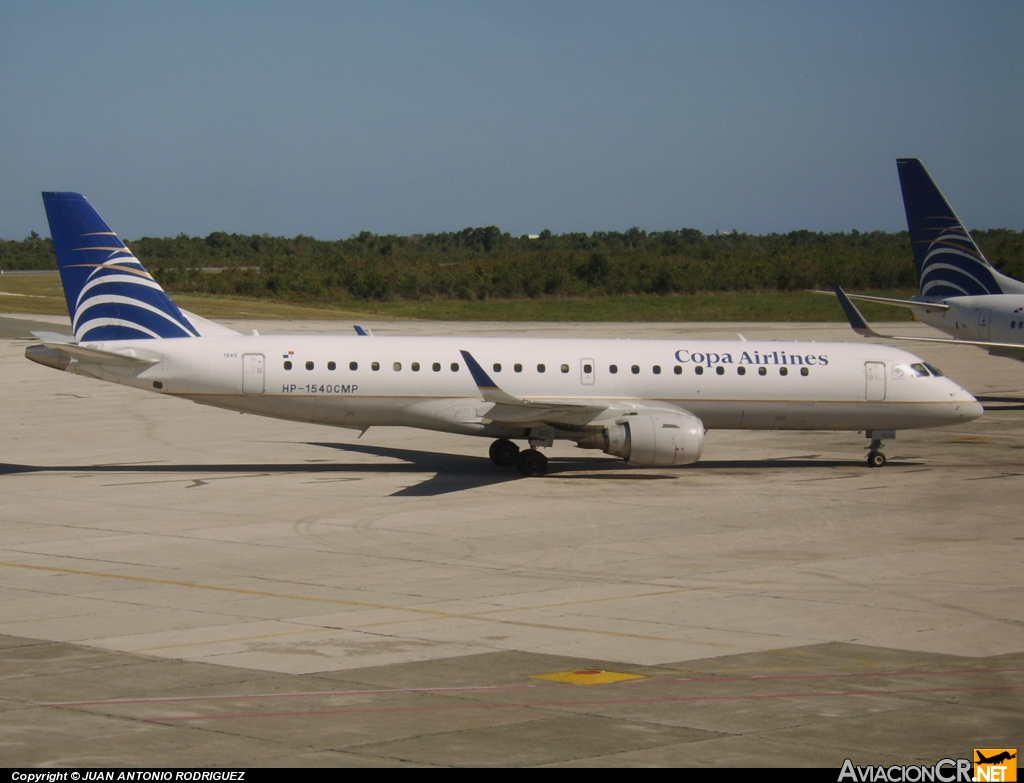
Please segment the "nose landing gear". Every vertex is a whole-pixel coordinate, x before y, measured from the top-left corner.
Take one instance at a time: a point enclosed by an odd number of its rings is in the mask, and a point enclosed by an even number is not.
[[[886,463],[886,458],[883,452],[877,450],[876,445],[880,448],[880,441],[873,441],[871,449],[868,454],[867,459],[867,463],[869,467],[876,468],[883,467]]]
[[[866,432],[866,436],[872,440],[868,448],[867,463],[870,468],[878,468],[883,467],[886,463],[886,458],[882,450],[882,439],[894,439],[896,433],[892,430],[870,430]]]

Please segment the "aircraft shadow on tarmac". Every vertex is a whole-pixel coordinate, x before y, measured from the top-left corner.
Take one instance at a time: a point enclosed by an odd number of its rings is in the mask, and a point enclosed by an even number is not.
[[[1024,410],[1024,397],[1008,396],[985,396],[979,395],[975,398],[983,404],[985,411],[1009,411]]]
[[[327,475],[378,474],[419,476],[425,473],[433,474],[430,478],[392,493],[396,497],[436,496],[504,483],[522,478],[514,469],[496,467],[488,458],[363,444],[314,442],[307,445],[386,459],[386,463],[346,463],[330,462],[194,464],[161,464],[139,463],[47,466],[0,463],[0,476],[43,473],[188,475],[197,485],[204,482],[192,477],[215,474],[286,474]],[[861,460],[840,460],[823,458],[815,454],[778,459],[732,460],[707,460],[679,469],[660,469],[656,472],[633,469],[616,459],[601,457],[555,457],[550,459],[547,477],[565,480],[648,481],[680,479],[693,470],[807,469],[825,470],[866,468]],[[912,466],[920,463],[904,460],[890,461],[890,465]]]

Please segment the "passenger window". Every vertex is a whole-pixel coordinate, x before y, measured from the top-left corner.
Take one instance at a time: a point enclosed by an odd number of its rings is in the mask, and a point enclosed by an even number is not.
[[[677,376],[682,374],[682,368],[679,364],[674,367],[674,372]]]
[[[613,364],[609,366],[609,373],[612,374],[617,374],[618,369],[616,365]]]
[[[704,371],[703,367],[699,365],[695,366],[694,371],[696,375],[702,375]]]
[[[938,377],[944,377],[944,375],[939,369],[932,365],[928,363],[924,363],[925,367],[930,371],[933,376]]]
[[[745,375],[746,369],[744,366],[738,366],[737,369],[737,374],[741,376]]]
[[[380,367],[380,366],[379,362],[375,361],[371,363],[371,370],[374,371],[379,371]]]
[[[497,373],[501,373],[502,365],[499,363],[494,363],[493,366],[493,371]]]
[[[412,362],[411,365],[411,370],[414,372],[418,372],[420,369],[420,364],[417,362]]]
[[[307,371],[310,371],[314,369],[314,365],[313,361],[308,361],[305,363],[305,367]]]
[[[1013,329],[1015,328],[1017,322],[1011,321],[1010,328]]]
[[[521,373],[522,371],[522,366],[520,363],[516,363],[513,368],[515,373]]]
[[[766,368],[762,366],[758,368],[758,374],[761,376],[765,376],[767,372]]]
[[[661,368],[658,364],[652,367],[653,374],[657,375],[661,373]]]
[[[538,364],[537,367],[537,372],[540,373],[544,373],[546,369],[545,365],[543,364]]]
[[[393,367],[394,371],[401,371],[403,365],[399,362],[394,362]]]
[[[440,363],[436,362],[435,361],[432,365],[432,370],[435,372],[440,372],[441,368],[441,367]]]
[[[788,373],[788,368],[786,367],[780,367],[779,372],[780,376],[786,376]]]
[[[724,366],[720,365],[716,367],[716,374],[720,375],[724,375],[725,370]]]
[[[800,372],[801,376],[805,377],[809,375],[809,369],[806,367],[802,367]]]
[[[569,365],[567,364],[562,364],[560,368],[561,372],[564,373],[568,373],[569,371]]]
[[[283,365],[285,370],[291,370],[292,368],[292,362],[290,361],[284,361],[284,365]]]
[[[459,370],[459,364],[454,362],[451,365],[451,371],[454,372],[458,372]]]
[[[337,366],[335,362],[333,361],[329,361],[327,365],[327,369],[330,371],[335,371]]]
[[[591,364],[586,364],[583,366],[583,370],[585,374],[592,374],[593,370],[593,368]]]
[[[358,363],[354,361],[351,361],[349,365],[349,370],[354,371],[358,370]]]
[[[634,374],[639,374],[640,370],[639,366],[634,364],[631,368],[631,372]]]

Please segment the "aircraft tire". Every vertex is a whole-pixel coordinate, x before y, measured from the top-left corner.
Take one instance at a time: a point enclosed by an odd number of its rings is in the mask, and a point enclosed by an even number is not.
[[[501,467],[511,467],[517,464],[517,459],[520,454],[520,449],[515,443],[507,439],[502,438],[495,441],[491,444],[489,451],[489,455],[492,462]]]
[[[886,458],[883,452],[877,451],[870,451],[867,458],[868,467],[877,468],[883,467],[886,463]]]
[[[535,477],[545,475],[547,468],[547,460],[545,456],[535,449],[529,449],[520,452],[516,461],[516,468],[521,475],[528,477]]]

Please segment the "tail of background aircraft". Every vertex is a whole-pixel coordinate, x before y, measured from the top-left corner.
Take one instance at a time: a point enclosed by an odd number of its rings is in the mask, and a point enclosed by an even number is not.
[[[1001,274],[993,268],[953,210],[919,159],[898,159],[897,163],[907,220],[922,296],[935,297],[1013,293],[1024,293],[1024,284]]]
[[[187,337],[200,336],[200,326],[210,322],[182,312],[80,193],[44,192],[43,197],[74,335],[78,341],[95,341]]]

